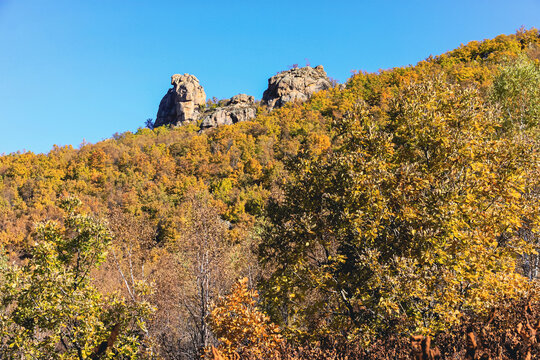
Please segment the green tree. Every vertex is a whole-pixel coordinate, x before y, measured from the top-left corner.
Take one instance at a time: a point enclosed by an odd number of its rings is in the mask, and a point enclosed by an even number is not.
[[[2,269],[0,289],[1,298],[0,337],[0,357],[10,359],[63,359],[138,358],[144,357],[143,338],[146,320],[151,314],[151,306],[146,303],[129,304],[115,295],[102,295],[91,283],[90,272],[104,260],[112,236],[106,224],[90,216],[76,213],[80,200],[68,198],[60,205],[68,212],[62,224],[50,221],[37,224],[35,242],[31,250],[28,262],[21,266],[12,265]]]
[[[527,129],[538,126],[540,119],[540,68],[538,62],[536,63],[525,55],[520,56],[501,67],[499,72],[495,78],[492,89],[491,94],[492,99],[501,106],[505,120],[505,127],[521,130]]]
[[[530,201],[538,203],[540,199],[540,75],[540,68],[538,60],[534,61],[530,59],[524,54],[508,62],[501,67],[495,78],[490,94],[491,100],[502,110],[504,136],[510,136],[523,143],[523,147],[529,150],[532,165],[529,169],[528,183],[525,188],[523,196],[530,198]],[[526,217],[520,233],[523,238],[535,247],[535,252],[523,256],[522,263],[523,273],[531,279],[538,277],[540,266],[540,236],[531,229],[531,217]]]

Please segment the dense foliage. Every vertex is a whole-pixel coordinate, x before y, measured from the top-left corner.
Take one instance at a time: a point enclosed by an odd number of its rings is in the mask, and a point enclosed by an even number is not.
[[[143,333],[147,331],[145,323],[153,310],[148,303],[128,304],[116,296],[103,295],[89,283],[89,272],[104,260],[105,252],[110,243],[111,235],[105,224],[87,215],[76,214],[77,199],[65,199],[62,205],[68,212],[63,225],[49,221],[39,224],[36,229],[36,244],[32,247],[27,263],[20,267],[16,266],[4,268],[1,275],[0,299],[3,313],[0,322],[1,339],[0,352],[2,358],[15,358],[80,359],[112,357],[118,359],[138,357],[143,358],[146,352],[142,347]]]
[[[484,103],[476,90],[449,84],[440,75],[433,78],[416,80],[401,87],[390,104],[387,112],[375,114],[362,104],[342,117],[335,117],[336,127],[343,129],[332,141],[340,145],[319,155],[300,153],[292,168],[293,178],[287,186],[285,201],[272,213],[270,235],[262,245],[264,259],[276,266],[267,288],[271,303],[287,309],[285,321],[292,327],[306,330],[309,334],[352,327],[364,336],[399,319],[401,324],[393,331],[432,333],[445,329],[459,321],[463,311],[485,312],[498,303],[502,296],[516,296],[527,288],[528,280],[514,271],[518,259],[532,250],[529,243],[519,236],[519,230],[534,219],[534,232],[538,231],[538,214],[537,199],[525,196],[529,166],[539,163],[531,147],[538,149],[538,140],[522,132],[518,138],[501,133],[502,121],[497,113]]]
[[[261,106],[255,120],[198,132],[197,126],[147,129],[123,133],[98,143],[53,148],[48,154],[17,153],[0,156],[0,244],[6,251],[1,260],[3,294],[1,351],[8,356],[43,353],[60,358],[88,358],[120,322],[122,330],[108,356],[123,354],[135,357],[154,350],[154,356],[170,359],[194,358],[214,344],[225,353],[264,354],[264,345],[245,350],[246,339],[225,346],[225,340],[240,339],[238,327],[228,326],[228,315],[247,305],[257,322],[244,321],[245,336],[280,327],[281,351],[298,351],[299,343],[313,355],[348,349],[354,342],[358,354],[385,341],[397,351],[410,334],[431,335],[441,339],[489,316],[492,310],[527,298],[538,284],[540,165],[540,36],[537,29],[520,30],[515,34],[472,43],[408,67],[353,75],[345,84],[314,95],[310,101],[269,112]],[[233,287],[236,279],[247,277],[242,286],[260,287],[259,309],[246,287]],[[80,198],[82,204],[76,212],[58,206],[60,199]],[[78,326],[80,313],[89,314],[86,326]],[[150,303],[156,310],[148,323],[150,312]],[[233,290],[230,299],[218,300]]]

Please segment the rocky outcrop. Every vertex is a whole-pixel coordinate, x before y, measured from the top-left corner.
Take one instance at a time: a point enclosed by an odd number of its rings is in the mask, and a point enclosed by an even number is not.
[[[154,127],[165,125],[181,125],[195,121],[200,118],[200,113],[199,108],[205,105],[206,101],[206,95],[203,88],[195,76],[188,74],[181,75],[176,74],[171,77],[171,84],[173,86],[162,99],[159,106]]]
[[[201,121],[201,129],[206,129],[222,125],[228,125],[255,118],[257,109],[253,96],[242,94],[236,95],[220,106],[216,108],[206,108],[206,95],[203,88],[195,76],[188,74],[177,74],[172,76],[171,81],[172,87],[161,100],[156,119],[153,126],[157,127],[165,125],[183,125],[195,122]],[[268,87],[263,96],[262,103],[266,105],[269,110],[280,107],[289,102],[297,101],[302,102],[308,100],[315,92],[327,89],[332,86],[323,67],[320,65],[314,68],[307,66],[303,68],[296,68],[279,73],[268,80]]]
[[[217,109],[212,110],[205,116],[201,125],[201,129],[205,129],[222,125],[228,125],[243,121],[252,120],[256,115],[256,107],[253,96],[249,96],[245,94],[240,94],[230,98],[225,106],[216,108]]]
[[[289,102],[298,101],[302,102],[307,100],[311,97],[313,93],[323,90],[331,88],[331,83],[322,65],[313,68],[309,66],[301,68],[296,68],[282,72],[272,77],[268,81],[268,87],[263,95],[262,102],[268,106],[269,110],[280,107]]]

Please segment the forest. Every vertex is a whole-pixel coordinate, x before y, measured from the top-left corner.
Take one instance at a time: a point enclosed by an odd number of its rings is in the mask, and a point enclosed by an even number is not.
[[[140,128],[135,132],[117,133],[102,142],[52,148],[46,155],[23,152],[0,155],[0,359],[513,359],[532,360],[540,357],[540,30],[521,28],[516,33],[467,44],[441,55],[430,57],[412,66],[353,74],[346,83],[315,94],[305,103],[293,103],[271,111],[259,104],[256,119],[201,131],[197,124],[173,127]]]

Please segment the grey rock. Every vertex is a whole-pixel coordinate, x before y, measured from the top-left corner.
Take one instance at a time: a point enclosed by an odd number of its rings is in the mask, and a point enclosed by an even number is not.
[[[155,122],[154,123],[154,127],[163,126],[163,125],[172,124],[176,123],[177,119],[175,97],[175,92],[174,88],[170,88],[160,102]]]
[[[201,124],[201,129],[206,129],[222,125],[230,125],[242,121],[250,120],[256,117],[256,107],[254,101],[254,97],[243,94],[235,95],[228,101],[226,106],[216,108],[207,112]]]
[[[263,95],[262,102],[267,105],[270,110],[281,107],[289,102],[299,101],[302,102],[307,100],[316,92],[333,87],[322,65],[313,68],[309,66],[301,68],[296,68],[282,72],[272,77],[268,81],[268,87]]]
[[[239,94],[234,96],[229,100],[228,105],[241,104],[253,105],[254,103],[254,97],[249,95],[243,94]]]
[[[205,105],[206,99],[206,95],[203,88],[195,76],[188,74],[181,75],[176,74],[171,77],[171,84],[173,88],[169,89],[161,101],[158,110],[154,127],[165,125],[181,125],[196,121],[200,116],[199,107]]]

